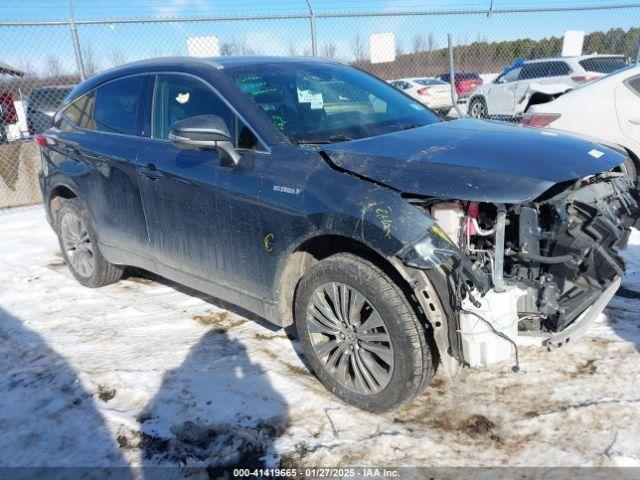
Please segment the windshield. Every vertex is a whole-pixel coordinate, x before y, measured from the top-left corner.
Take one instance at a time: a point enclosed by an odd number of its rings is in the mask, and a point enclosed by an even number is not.
[[[406,96],[388,84],[359,70],[344,65],[309,62],[256,65],[227,68],[223,70],[248,97],[268,116],[275,126],[294,143],[328,143],[368,137],[440,122],[440,118],[422,105]]]

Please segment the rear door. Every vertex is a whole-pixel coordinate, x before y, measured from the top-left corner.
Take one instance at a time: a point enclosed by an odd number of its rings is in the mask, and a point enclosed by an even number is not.
[[[141,114],[141,97],[145,91],[148,78],[147,73],[113,80],[82,96],[63,110],[60,125],[61,132],[56,138],[61,155],[68,160],[66,170],[80,189],[80,195],[87,205],[97,229],[100,243],[108,260],[117,263],[129,263],[131,252],[150,260],[147,229],[138,185],[136,159],[142,133]],[[140,266],[153,269],[153,265],[143,261]]]
[[[221,286],[254,297],[261,288],[254,260],[263,248],[260,232],[259,198],[262,174],[269,157],[252,132],[234,113],[208,83],[190,75],[175,73],[157,74],[154,80],[151,121],[151,138],[147,139],[139,154],[139,180],[149,232],[151,248],[157,261],[160,273],[203,290],[210,289],[197,282]],[[237,166],[222,159],[215,149],[193,150],[179,148],[168,141],[169,128],[172,123],[182,119],[205,114],[214,114],[223,118],[236,141],[241,158]]]
[[[570,87],[574,84],[569,77],[572,71],[567,62],[559,60],[553,61],[545,61],[526,64],[521,71],[516,87],[514,91],[514,112],[522,113],[522,109],[526,107],[529,98],[526,95],[530,85],[534,83],[541,84],[565,84]]]

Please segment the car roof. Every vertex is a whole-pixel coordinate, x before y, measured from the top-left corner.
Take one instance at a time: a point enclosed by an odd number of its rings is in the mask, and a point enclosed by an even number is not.
[[[318,63],[337,64],[341,62],[321,57],[293,57],[271,56],[223,56],[219,57],[165,57],[142,60],[130,63],[110,69],[83,82],[74,89],[70,98],[74,98],[87,92],[108,81],[119,77],[160,70],[168,70],[175,69],[182,70],[192,68],[196,69],[209,68],[217,70],[234,67],[253,65],[307,63],[311,62]]]
[[[594,58],[610,58],[614,57],[619,58],[624,58],[624,55],[616,54],[587,54],[589,55],[571,56],[563,56],[540,58],[538,59],[524,60],[524,64],[552,61],[562,61],[573,60],[580,61],[585,59]]]

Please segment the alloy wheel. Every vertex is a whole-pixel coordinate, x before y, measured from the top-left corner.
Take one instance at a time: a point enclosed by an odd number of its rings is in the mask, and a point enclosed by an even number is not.
[[[327,371],[344,387],[359,394],[370,395],[382,391],[388,384],[392,377],[394,366],[394,352],[390,336],[384,321],[372,304],[360,291],[346,284],[335,282],[322,284],[312,295],[307,310],[307,327],[314,352]]]
[[[60,231],[62,242],[66,255],[74,270],[83,277],[89,277],[93,274],[94,256],[93,246],[86,226],[80,217],[71,213],[67,213],[61,220]]]
[[[472,104],[470,110],[470,116],[474,118],[486,118],[486,109],[485,105],[482,101],[478,100],[475,100]]]

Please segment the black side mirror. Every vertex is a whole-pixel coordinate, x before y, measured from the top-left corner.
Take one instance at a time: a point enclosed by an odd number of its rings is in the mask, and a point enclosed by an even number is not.
[[[240,156],[235,149],[231,140],[231,136],[223,119],[216,115],[202,115],[185,118],[174,123],[170,126],[169,135],[169,141],[177,146],[181,148],[200,149],[216,149],[231,159],[234,164],[238,163]]]

